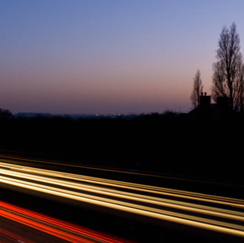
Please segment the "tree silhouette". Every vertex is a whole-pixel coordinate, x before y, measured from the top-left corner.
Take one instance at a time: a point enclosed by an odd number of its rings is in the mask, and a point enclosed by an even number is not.
[[[243,105],[244,97],[244,78],[243,80],[244,72],[243,59],[240,50],[240,40],[239,36],[237,32],[235,23],[233,23],[229,30],[227,27],[223,27],[218,44],[218,48],[216,58],[217,58],[217,62],[213,64],[213,77],[212,96],[215,101],[217,101],[218,97],[229,97],[229,105],[230,109],[241,110]]]
[[[0,121],[4,121],[12,119],[13,117],[12,113],[8,110],[0,108]]]
[[[194,78],[193,89],[191,96],[191,100],[194,107],[195,109],[200,103],[200,96],[203,91],[203,87],[201,77],[200,71],[198,70]]]

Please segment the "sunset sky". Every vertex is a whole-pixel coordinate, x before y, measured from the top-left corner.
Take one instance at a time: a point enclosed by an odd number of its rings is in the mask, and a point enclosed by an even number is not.
[[[200,69],[205,92],[211,93],[212,65],[215,59],[219,35],[224,25],[229,26],[235,21],[241,41],[242,53],[244,49],[244,0],[238,0],[99,0],[0,0],[0,108],[9,109],[12,113],[25,112],[47,112],[55,114],[63,113],[67,114],[80,113],[89,114],[140,113],[163,112],[168,109],[176,111],[188,112],[191,108],[190,97],[195,73]]]

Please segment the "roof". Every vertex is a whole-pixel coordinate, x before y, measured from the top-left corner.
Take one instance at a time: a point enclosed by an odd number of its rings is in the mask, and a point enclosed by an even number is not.
[[[222,117],[227,115],[228,113],[229,115],[229,111],[230,110],[221,108],[218,104],[212,104],[205,106],[206,105],[201,105],[197,107],[188,113],[188,117],[194,119],[214,119]]]

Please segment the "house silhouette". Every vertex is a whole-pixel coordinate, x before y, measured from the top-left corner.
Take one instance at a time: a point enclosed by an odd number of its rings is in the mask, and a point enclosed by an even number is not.
[[[207,95],[206,91],[204,94],[202,91],[200,98],[200,102],[199,106],[195,108],[187,114],[190,119],[215,119],[220,118],[226,116],[230,114],[229,98],[226,96],[218,97],[217,99],[217,103],[211,103],[211,96]]]

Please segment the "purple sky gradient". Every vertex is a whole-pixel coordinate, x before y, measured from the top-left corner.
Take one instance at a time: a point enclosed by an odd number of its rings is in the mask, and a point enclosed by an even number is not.
[[[159,0],[58,0],[9,0],[0,2],[0,106],[14,113],[23,112],[78,113],[94,114],[121,113],[139,113],[162,112],[168,109],[179,111],[189,111],[191,107],[190,97],[194,75],[200,69],[204,86],[204,91],[210,93],[212,74],[212,65],[215,59],[219,35],[224,25],[229,26],[235,21],[240,36],[242,49],[244,44],[244,25],[243,18],[244,0],[207,0],[203,1]]]

